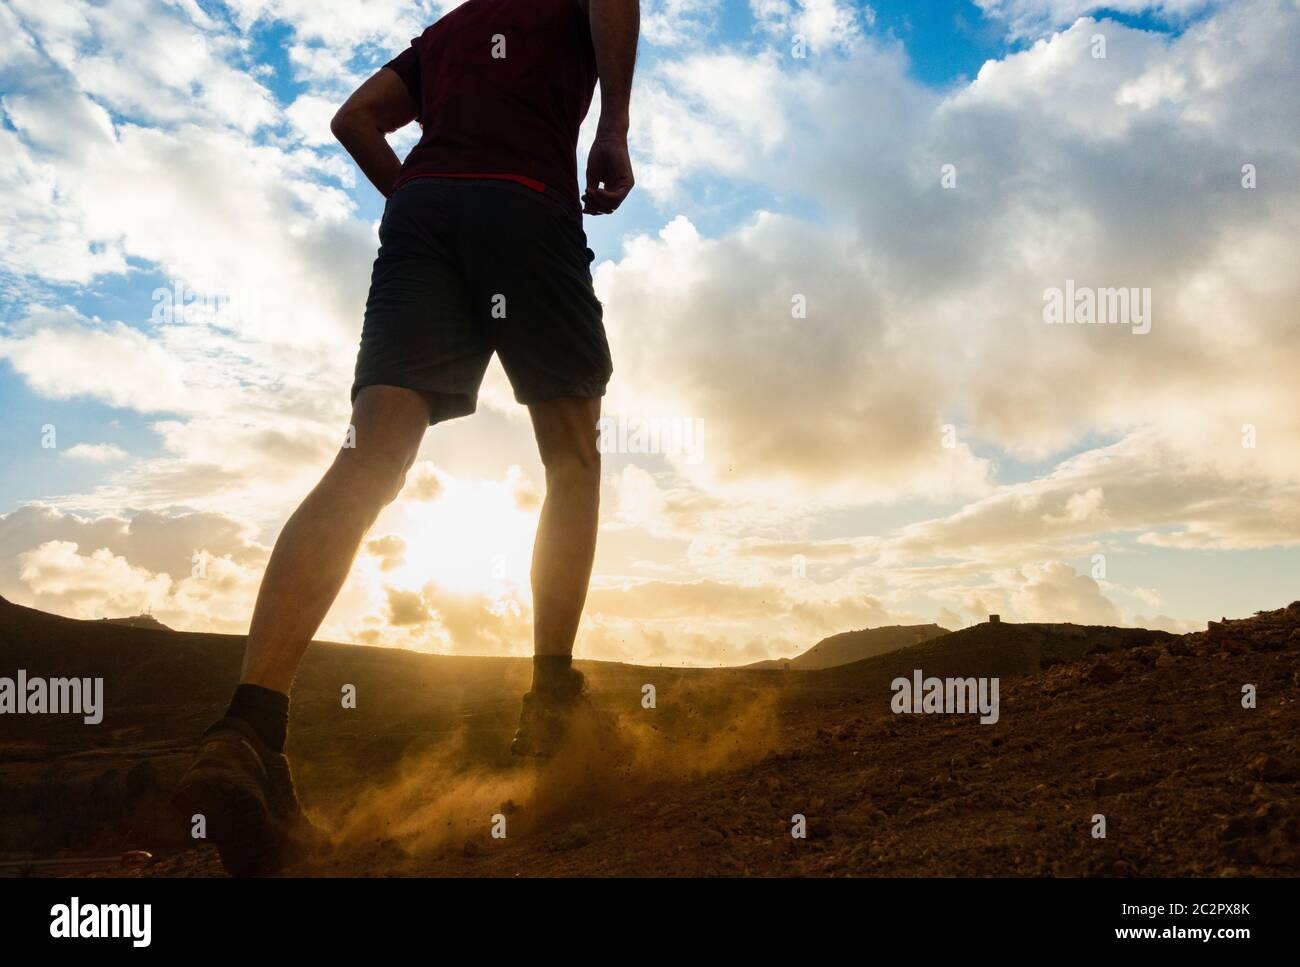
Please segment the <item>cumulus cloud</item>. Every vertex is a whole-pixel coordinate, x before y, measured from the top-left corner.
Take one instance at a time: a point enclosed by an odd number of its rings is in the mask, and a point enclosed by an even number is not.
[[[1300,426],[1289,403],[1291,353],[1254,352],[1282,336],[1296,293],[1285,269],[1299,207],[1294,186],[1276,182],[1266,193],[1242,188],[1242,163],[1279,171],[1295,163],[1295,98],[1249,94],[1277,87],[1277,72],[1300,33],[1293,7],[1265,2],[1237,6],[1171,40],[1111,23],[1109,59],[1091,58],[1089,21],[986,66],[973,83],[941,98],[913,83],[893,50],[867,46],[790,79],[770,61],[774,143],[744,137],[728,109],[698,101],[690,84],[659,109],[651,87],[651,120],[686,115],[729,132],[725,148],[692,137],[690,156],[649,138],[648,152],[675,159],[673,180],[730,169],[780,190],[800,189],[825,207],[820,219],[765,214],[719,238],[705,238],[681,217],[653,238],[630,239],[620,260],[600,265],[599,280],[616,328],[626,318],[638,355],[620,371],[620,388],[653,413],[680,407],[710,416],[713,443],[705,461],[732,479],[771,470],[834,481],[838,466],[870,496],[873,489],[978,491],[984,472],[977,455],[989,446],[1038,462],[1093,438],[1157,427],[1172,445],[1223,456],[1244,425],[1267,425],[1273,445],[1256,453],[1261,470],[1293,479]],[[1144,337],[1118,327],[1054,327],[1043,324],[1042,293],[1067,282],[1150,287],[1156,305],[1153,330]],[[684,57],[664,76],[711,78],[717,57]],[[1165,97],[1133,96],[1152,77],[1181,77]],[[948,454],[935,453],[938,426],[952,421],[958,446]],[[797,326],[785,311],[795,294],[808,297],[809,317]],[[867,153],[858,118],[874,117]],[[940,182],[945,163],[954,166],[955,189]],[[1245,104],[1251,120],[1242,125],[1232,104]]]
[[[1010,613],[1018,620],[1033,622],[1065,622],[1100,625],[1115,625],[1120,623],[1120,612],[1114,603],[1103,594],[1097,582],[1089,576],[1076,574],[1070,566],[1061,562],[1047,562],[1024,568],[1014,576],[1014,587],[1009,596]]]
[[[723,0],[646,0],[641,5],[641,39],[643,43],[666,46],[678,46],[701,43],[707,40],[714,30]]]
[[[589,596],[589,607],[592,613],[635,618],[720,617],[758,617],[780,613],[784,594],[774,588],[738,586],[705,581],[688,583],[650,582],[628,587],[594,589]]]
[[[339,106],[337,99],[321,97],[313,94],[305,94],[299,96],[284,112],[299,139],[310,146],[317,147],[332,144],[334,139],[330,129],[331,120]]]
[[[194,4],[189,9],[156,0],[111,0],[91,5],[52,5],[33,0],[13,0],[11,5],[26,33],[37,38],[55,68],[73,77],[83,90],[116,112],[148,122],[164,124],[200,120],[251,131],[275,119],[273,97],[251,76],[225,59],[236,47],[229,39],[207,32],[215,23]],[[140,30],[140,24],[148,22],[149,30]]]
[[[195,401],[185,378],[184,365],[159,342],[121,323],[87,319],[72,309],[35,311],[10,330],[11,334],[0,338],[0,353],[38,394],[53,398],[94,397],[114,406],[146,412],[191,411]]]
[[[82,618],[100,617],[112,612],[143,613],[168,594],[171,583],[167,575],[157,575],[131,564],[105,547],[82,554],[77,544],[64,541],[49,541],[18,556],[21,580],[40,600],[52,603],[59,612]]]
[[[1099,10],[1106,10],[1129,14],[1152,13],[1173,23],[1181,23],[1194,15],[1217,5],[1222,0],[973,0],[988,16],[1005,20],[1012,37],[1032,37],[1060,26],[1068,26],[1081,16]]]
[[[445,488],[446,474],[428,461],[422,461],[417,463],[407,475],[407,481],[403,491],[404,496],[413,501],[435,501]]]
[[[63,452],[65,458],[85,461],[93,463],[107,463],[126,459],[127,453],[121,448],[112,444],[87,444],[83,443],[74,445]]]
[[[1236,466],[1215,463],[1164,443],[1155,432],[1143,432],[1069,459],[1040,479],[1005,487],[949,516],[907,525],[878,545],[879,549],[910,558],[957,555],[998,559],[1006,555],[1023,560],[1053,547],[1086,547],[1098,534],[1126,531],[1151,546],[1194,546],[1239,549],[1300,545],[1300,485],[1271,482],[1258,475],[1257,465],[1245,455]]]
[[[390,571],[399,566],[403,563],[406,549],[406,542],[400,535],[392,534],[386,534],[367,540],[364,546],[366,552],[379,560],[380,571]]]
[[[400,629],[404,626],[419,625],[431,620],[432,616],[419,593],[390,587],[387,591],[388,603],[388,622]]]
[[[796,37],[802,38],[810,52],[815,54],[836,46],[848,46],[859,38],[862,24],[874,23],[874,12],[870,6],[859,6],[843,0],[750,0],[750,9],[761,29],[778,36],[789,45]]]
[[[369,615],[351,627],[350,632],[356,640],[398,644],[418,650],[450,654],[477,655],[531,654],[531,615],[525,603],[513,595],[493,595],[469,591],[456,591],[429,582],[415,590],[389,586],[383,589],[386,607],[382,613]]]
[[[69,541],[49,541],[17,556],[22,591],[17,597],[45,610],[85,619],[128,616],[149,612],[167,625],[185,630],[237,633],[246,630],[248,611],[256,591],[259,570],[238,564],[229,557],[215,557],[205,552],[198,554],[193,572],[179,580],[135,565],[105,547],[89,550]]]
[[[165,574],[177,581],[192,572],[197,552],[205,552],[215,558],[228,557],[242,565],[253,566],[264,561],[270,549],[256,539],[255,530],[246,522],[221,514],[188,512],[170,513],[142,511],[129,515],[86,516],[63,512],[51,506],[27,505],[0,516],[0,590],[9,597],[17,573],[10,564],[20,555],[50,541],[76,544],[84,548],[105,549],[146,570]]]
[[[1297,189],[1286,177],[1300,154],[1300,94],[1289,80],[1300,14],[1277,0],[1105,4],[1112,11],[1148,10],[1186,27],[1177,37],[1087,18],[1094,5],[1068,0],[986,0],[984,8],[1030,45],[986,64],[973,82],[940,92],[914,80],[902,45],[872,37],[869,11],[832,0],[753,0],[757,33],[747,44],[703,43],[721,14],[711,0],[647,3],[646,48],[633,104],[639,189],[655,209],[595,271],[617,367],[604,412],[629,418],[702,421],[698,451],[605,455],[604,534],[583,646],[593,655],[693,661],[789,654],[838,629],[929,616],[1176,621],[1161,588],[1128,588],[1080,577],[1063,559],[1109,550],[1205,553],[1296,545],[1300,410],[1294,407]],[[330,149],[321,125],[341,94],[451,5],[384,0],[338,9],[302,0],[233,0],[228,22],[192,4],[122,0],[86,7],[17,0],[0,8],[4,122],[0,127],[0,284],[15,306],[0,330],[0,356],[34,394],[53,400],[93,400],[148,419],[162,452],[104,462],[92,493],[60,494],[0,517],[0,589],[70,614],[127,606],[104,582],[209,626],[235,628],[245,617],[272,534],[339,445],[375,229],[355,213],[353,167]],[[328,634],[439,650],[522,653],[529,641],[525,562],[542,477],[522,418],[494,368],[477,418],[442,429],[385,517],[327,625]],[[1042,294],[1064,284],[1150,287],[1153,329],[1045,325]],[[138,288],[106,318],[51,288],[126,277],[140,266],[217,301],[163,317]],[[288,68],[252,66],[251,30],[273,23],[288,26]],[[288,104],[276,99],[275,69],[299,86]],[[792,34],[808,38],[817,56],[793,59]],[[1105,33],[1108,57],[1092,58],[1091,37]]]
[[[856,498],[867,500],[909,489],[929,494],[972,494],[986,487],[989,467],[963,443],[943,447],[944,413],[930,380],[926,348],[908,344],[887,328],[878,296],[864,270],[869,258],[852,239],[782,216],[764,214],[723,241],[704,239],[685,218],[674,219],[656,238],[630,239],[620,262],[601,264],[598,274],[614,340],[634,332],[637,349],[622,365],[620,385],[611,391],[610,410],[643,418],[672,417],[701,420],[704,432],[698,468],[674,454],[679,471],[758,486],[797,484],[827,493],[849,487]]]

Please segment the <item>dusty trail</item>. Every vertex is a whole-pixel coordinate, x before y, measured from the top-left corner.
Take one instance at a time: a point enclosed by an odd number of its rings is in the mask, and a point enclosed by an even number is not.
[[[709,712],[689,715],[690,727],[667,737],[647,712],[616,712],[600,709],[576,719],[565,747],[553,759],[512,761],[492,766],[465,763],[465,731],[401,761],[395,780],[366,789],[355,806],[344,809],[331,823],[336,829],[335,854],[324,867],[339,872],[363,869],[372,853],[393,860],[407,873],[434,869],[457,851],[466,857],[478,856],[498,842],[601,821],[602,817],[645,796],[650,789],[680,786],[719,771],[744,768],[771,753],[776,732],[777,701],[774,693],[709,694],[705,683],[684,688],[678,700]]]

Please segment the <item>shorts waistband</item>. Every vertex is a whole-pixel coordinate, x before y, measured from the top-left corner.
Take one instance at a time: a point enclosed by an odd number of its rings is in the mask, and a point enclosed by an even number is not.
[[[553,208],[561,215],[582,226],[582,211],[576,208],[568,198],[548,186],[539,191],[511,179],[486,177],[481,178],[457,176],[444,176],[431,174],[414,177],[402,183],[393,193],[394,195],[417,184],[434,183],[440,187],[490,188],[513,192],[521,196],[536,200]]]

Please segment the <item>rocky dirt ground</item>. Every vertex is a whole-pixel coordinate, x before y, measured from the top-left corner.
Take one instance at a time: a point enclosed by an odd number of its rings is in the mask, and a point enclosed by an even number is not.
[[[568,754],[544,765],[514,763],[504,751],[527,664],[452,658],[426,674],[457,702],[421,719],[424,658],[369,649],[329,652],[306,669],[294,697],[297,721],[290,748],[305,804],[336,836],[332,855],[289,872],[310,875],[682,875],[1027,876],[1296,875],[1300,870],[1300,611],[1300,603],[1189,635],[1066,626],[982,626],[897,654],[820,672],[652,669],[587,663],[600,716],[580,729]],[[1002,673],[999,722],[982,726],[974,715],[892,714],[888,681],[915,665],[941,675]],[[221,869],[211,848],[181,848],[138,820],[127,836],[108,835],[50,858],[137,847],[153,850],[155,862],[138,870],[116,865],[29,868],[29,872],[158,876],[219,875]],[[311,695],[335,689],[331,661],[363,651],[380,678],[396,662],[411,689],[349,733]],[[183,762],[178,745],[155,741],[156,762]],[[657,687],[657,708],[641,708],[642,684]],[[188,728],[212,714],[206,706],[182,713]],[[807,838],[791,836],[794,815],[806,817]],[[505,817],[506,837],[490,835],[497,815]]]

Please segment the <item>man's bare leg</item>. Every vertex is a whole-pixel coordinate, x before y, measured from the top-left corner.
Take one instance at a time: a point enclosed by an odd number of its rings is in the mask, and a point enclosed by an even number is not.
[[[278,538],[260,588],[244,658],[242,677],[225,717],[204,732],[190,766],[179,783],[172,801],[177,816],[188,824],[203,816],[208,841],[217,846],[225,869],[238,876],[274,872],[297,858],[310,856],[324,844],[322,835],[301,810],[284,752],[290,687],[302,656],[346,578],[362,539],[382,509],[400,490],[428,424],[429,413],[423,396],[412,391],[388,386],[370,386],[359,392],[352,416],[356,446],[343,448],[326,474],[291,517]]]
[[[429,413],[425,398],[415,391],[391,386],[369,386],[360,391],[353,409],[352,425],[355,429],[355,447],[343,447],[326,474],[289,519],[276,543],[259,590],[244,657],[241,682],[287,694],[301,659],[347,577],[362,539],[386,504],[399,494],[428,425]]]
[[[582,694],[584,677],[571,667],[571,655],[592,571],[598,525],[600,466],[596,425],[599,415],[600,399],[563,398],[529,407],[546,475],[547,490],[534,547],[531,577],[534,617],[534,677],[511,749],[516,755],[543,756],[553,753],[561,742],[574,701]]]
[[[544,468],[547,488],[533,551],[531,577],[534,617],[534,649],[536,655],[571,655],[588,588],[596,548],[601,470],[597,434],[601,399],[568,397],[530,406],[530,412]]]

